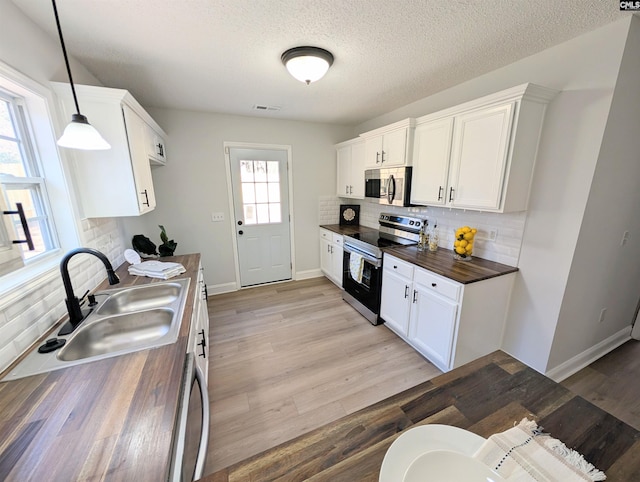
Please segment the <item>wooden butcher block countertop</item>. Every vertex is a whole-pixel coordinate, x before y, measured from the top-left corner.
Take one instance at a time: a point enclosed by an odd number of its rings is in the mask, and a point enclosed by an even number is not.
[[[167,478],[171,455],[173,431],[177,416],[200,258],[199,253],[162,259],[182,263],[187,271],[174,279],[191,277],[178,340],[173,344],[97,361],[16,380],[0,383],[0,480],[76,481],[81,480],[159,481]],[[128,275],[127,262],[116,271],[122,281],[115,288],[158,282],[163,280]],[[110,288],[105,281],[97,290]]]
[[[467,284],[507,274],[518,271],[518,268],[480,258],[474,257],[469,261],[455,260],[453,251],[440,247],[436,252],[418,251],[416,246],[383,248],[384,252],[440,275],[446,277],[463,284]]]

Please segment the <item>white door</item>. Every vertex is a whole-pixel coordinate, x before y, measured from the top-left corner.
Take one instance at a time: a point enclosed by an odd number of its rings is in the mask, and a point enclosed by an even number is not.
[[[229,153],[234,204],[235,224],[241,287],[290,279],[292,278],[289,207],[288,176],[287,167],[288,155],[286,150],[270,149],[230,148]]]

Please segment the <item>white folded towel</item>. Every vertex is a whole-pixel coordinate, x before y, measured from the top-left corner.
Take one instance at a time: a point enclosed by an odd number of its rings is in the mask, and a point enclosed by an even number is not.
[[[543,481],[554,482],[601,481],[606,479],[606,475],[584,459],[582,455],[575,451],[566,447],[564,443],[542,432],[535,422],[524,418],[518,425],[501,433],[490,436],[477,451],[473,457],[488,466],[508,481],[515,482]]]
[[[130,265],[128,269],[129,273],[136,276],[144,276],[163,279],[168,279],[185,272],[186,270],[182,264],[171,262],[161,262],[156,260],[152,260]]]
[[[352,278],[359,283],[363,282],[362,281],[363,270],[364,264],[363,257],[356,253],[350,252],[349,265],[350,273]]]

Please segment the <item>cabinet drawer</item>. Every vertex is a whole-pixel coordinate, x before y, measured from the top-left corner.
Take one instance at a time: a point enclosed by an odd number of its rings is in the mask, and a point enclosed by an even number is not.
[[[410,263],[406,262],[385,253],[384,258],[384,269],[393,272],[410,280],[413,279],[414,265]]]
[[[332,240],[334,244],[341,246],[343,246],[343,236],[339,234],[333,233],[332,236]]]
[[[425,270],[418,268],[415,273],[415,282],[422,285],[428,289],[438,293],[455,301],[459,300],[460,289],[461,291],[461,285]]]
[[[330,242],[332,241],[332,232],[323,228],[320,228],[320,237],[323,239],[325,239]]]

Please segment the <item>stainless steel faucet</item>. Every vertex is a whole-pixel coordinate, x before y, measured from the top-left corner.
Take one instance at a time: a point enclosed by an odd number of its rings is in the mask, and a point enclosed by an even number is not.
[[[68,252],[62,259],[60,265],[61,274],[65,290],[66,300],[65,300],[69,316],[69,321],[63,326],[58,335],[66,335],[74,331],[87,315],[82,312],[80,301],[75,295],[71,282],[68,267],[68,263],[73,256],[80,253],[92,254],[102,261],[107,271],[108,279],[110,285],[116,284],[120,281],[107,257],[99,251],[91,248],[78,248]]]

